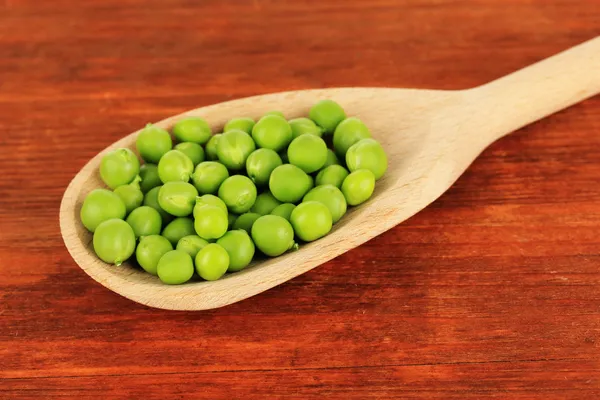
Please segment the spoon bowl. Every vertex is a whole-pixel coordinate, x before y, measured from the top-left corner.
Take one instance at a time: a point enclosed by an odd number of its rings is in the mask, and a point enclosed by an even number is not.
[[[248,298],[293,278],[359,245],[404,221],[431,203],[449,188],[484,148],[502,136],[525,125],[600,92],[600,39],[594,39],[551,58],[491,83],[473,89],[453,91],[377,88],[348,88],[305,90],[270,94],[231,101],[197,109],[160,121],[156,125],[169,130],[179,119],[191,116],[202,117],[212,125],[213,132],[219,132],[229,119],[240,116],[256,118],[273,109],[283,110],[288,119],[305,116],[313,104],[322,99],[331,99],[339,103],[349,115],[358,117],[369,127],[374,138],[380,141],[388,156],[389,166],[386,175],[377,182],[372,199],[357,207],[350,207],[347,214],[336,224],[329,235],[282,256],[254,263],[242,271],[230,274],[217,281],[196,281],[177,286],[168,286],[127,262],[120,266],[108,265],[95,256],[92,245],[92,234],[85,229],[78,218],[84,198],[91,190],[103,186],[98,170],[102,156],[113,149],[124,147],[134,150],[137,131],[114,143],[90,160],[69,184],[63,197],[60,210],[61,232],[67,248],[78,265],[95,280],[115,292],[134,301],[153,307],[177,310],[199,310],[220,307]]]

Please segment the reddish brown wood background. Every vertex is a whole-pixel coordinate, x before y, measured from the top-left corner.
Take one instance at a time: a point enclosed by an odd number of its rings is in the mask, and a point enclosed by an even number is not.
[[[215,399],[336,398],[351,399],[431,398],[448,399],[594,399],[600,395],[600,98],[595,98],[513,134],[489,148],[445,196],[412,219],[355,250],[262,295],[222,309],[205,312],[171,312],[146,308],[117,296],[90,279],[71,259],[60,238],[57,208],[66,185],[87,160],[110,143],[149,122],[193,108],[238,97],[292,89],[345,86],[383,86],[457,89],[478,85],[600,34],[597,0],[396,1],[388,0],[319,1],[123,0],[0,0],[0,399],[129,399],[206,398]]]

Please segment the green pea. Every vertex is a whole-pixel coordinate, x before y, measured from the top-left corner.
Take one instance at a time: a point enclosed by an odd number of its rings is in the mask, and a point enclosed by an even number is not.
[[[283,117],[276,115],[266,115],[259,120],[252,129],[252,136],[258,147],[271,149],[278,152],[286,147],[292,141],[292,130],[288,122]]]
[[[190,255],[194,259],[199,251],[210,243],[196,235],[189,235],[180,239],[177,244],[176,249],[184,251]]]
[[[210,195],[204,195],[196,198],[196,203],[193,210],[194,217],[196,218],[197,211],[202,207],[208,205],[216,206],[222,209],[225,213],[229,213],[227,207],[223,200],[216,196],[208,194]]]
[[[279,155],[271,149],[262,148],[256,150],[250,154],[246,162],[246,170],[248,175],[257,186],[264,186],[268,185],[270,175],[277,166],[282,165],[282,161]]]
[[[256,185],[247,177],[242,175],[235,175],[226,179],[221,185],[218,191],[218,195],[225,203],[227,207],[231,212],[239,214],[247,212],[252,207],[255,202],[257,195]]]
[[[158,196],[162,185],[152,189],[148,191],[144,197],[143,205],[151,207],[158,211],[162,218],[163,226],[165,226],[173,220],[173,216],[168,213],[162,209],[158,201]]]
[[[251,134],[252,129],[256,122],[251,118],[233,118],[224,125],[223,131],[226,132],[230,130],[240,130],[245,132]]]
[[[300,201],[305,194],[309,191],[312,186],[312,178],[299,168],[291,164],[284,164],[274,169],[270,177],[269,184],[269,188],[274,197],[278,200],[282,202],[296,203]]]
[[[209,243],[207,246],[200,250],[196,256],[195,261],[196,270],[199,276],[205,280],[212,281],[219,279],[225,274],[229,266],[230,260],[227,251],[221,246],[215,243]]]
[[[126,148],[119,148],[108,153],[102,157],[100,168],[100,174],[103,181],[109,188],[114,189],[120,186],[132,182],[139,173],[140,166],[139,161],[134,153],[130,150]]]
[[[158,171],[160,179],[164,183],[178,181],[188,182],[191,175],[192,175],[194,168],[193,162],[182,152],[178,150],[171,150],[164,155],[160,160],[158,164]]]
[[[295,247],[294,236],[294,231],[290,223],[284,218],[274,215],[265,215],[257,219],[252,226],[251,233],[252,238],[256,246],[260,251],[269,256],[273,257],[278,256]]]
[[[306,134],[311,134],[316,136],[321,137],[323,132],[321,128],[316,125],[313,121],[308,118],[297,118],[288,121],[292,130],[293,139],[301,135]]]
[[[375,175],[369,170],[365,169],[361,169],[350,173],[345,179],[342,185],[341,189],[346,199],[348,205],[352,205],[353,206],[361,204],[370,198],[374,190],[375,184]]]
[[[194,227],[194,222],[191,218],[185,217],[180,217],[175,219],[165,226],[162,232],[162,236],[168,239],[171,244],[175,246],[181,238],[187,236],[196,234]]]
[[[229,173],[226,167],[221,163],[213,161],[206,161],[198,164],[192,176],[192,182],[200,194],[212,194],[217,193],[219,187],[225,179],[229,177]]]
[[[349,173],[345,168],[340,165],[333,164],[321,170],[317,175],[315,182],[317,186],[329,184],[341,188],[342,183]]]
[[[194,225],[195,231],[197,235],[206,240],[217,239],[224,235],[227,231],[228,227],[228,220],[227,213],[217,206],[211,205],[205,205],[197,210],[195,214]]]
[[[127,260],[133,253],[135,249],[136,241],[134,233],[130,225],[120,219],[111,219],[105,221],[98,225],[93,235],[93,247],[96,254],[103,262],[114,264],[118,266]]]
[[[329,149],[327,149],[327,156],[326,161],[322,168],[324,169],[325,168],[332,165],[341,165],[341,164],[337,156],[333,150]]]
[[[80,218],[83,224],[90,232],[94,232],[100,223],[112,219],[121,219],[125,218],[126,212],[126,206],[118,195],[106,189],[95,189],[86,196],[80,211]]]
[[[217,152],[219,161],[231,170],[239,170],[244,168],[247,158],[256,148],[255,144],[250,135],[240,130],[231,130],[222,134],[222,136],[217,145]]]
[[[206,159],[210,161],[214,161],[218,160],[217,146],[222,136],[223,135],[219,133],[212,136],[206,145],[205,149],[206,153]]]
[[[159,261],[162,256],[173,249],[173,247],[169,241],[165,237],[158,235],[151,235],[142,237],[136,249],[136,259],[139,265],[147,272],[153,275],[157,275],[157,266]]]
[[[255,252],[255,247],[253,242],[247,232],[243,230],[234,230],[228,232],[222,237],[215,242],[224,248],[227,252],[229,256],[229,266],[227,271],[231,272],[240,271],[250,264]]]
[[[133,210],[126,219],[126,221],[132,228],[137,239],[138,238],[144,236],[155,235],[159,235],[162,227],[162,222],[160,214],[154,209],[148,206],[142,206]]]
[[[290,164],[295,165],[307,173],[311,173],[317,171],[325,164],[327,157],[327,147],[323,139],[314,135],[301,135],[292,141],[289,146],[287,152]]]
[[[359,169],[369,169],[374,175],[376,180],[380,179],[386,171],[388,166],[387,156],[381,145],[376,141],[372,139],[362,139],[349,148],[346,154],[346,162],[350,171],[355,171]]]
[[[145,162],[157,164],[162,156],[170,150],[172,149],[172,141],[171,137],[167,131],[154,125],[149,123],[145,128],[141,130],[136,139],[136,147],[138,152]]]
[[[160,280],[164,283],[172,285],[182,284],[188,281],[192,278],[194,271],[194,266],[193,261],[189,254],[181,250],[171,250],[163,255],[160,259],[157,265],[157,274]]]
[[[158,172],[158,167],[154,164],[145,164],[141,165],[139,175],[141,179],[139,183],[142,193],[146,194],[150,190],[155,187],[162,185],[162,182],[159,177]]]
[[[341,122],[335,130],[333,137],[333,146],[336,153],[339,157],[345,158],[346,153],[352,145],[363,139],[371,137],[370,131],[362,121],[354,117],[350,117]]]
[[[327,185],[317,186],[306,194],[303,199],[303,202],[312,201],[317,201],[325,205],[329,210],[334,224],[346,213],[347,207],[346,199],[338,187],[328,184]]]
[[[275,110],[271,111],[270,111],[264,114],[264,116],[268,116],[272,115],[282,117],[280,118],[285,118],[283,112]]]
[[[318,239],[329,233],[332,227],[332,216],[327,206],[317,201],[307,201],[301,203],[295,208],[290,217],[290,221],[293,227],[295,233],[302,241],[310,242]]]
[[[144,196],[140,188],[139,181],[140,179],[138,175],[132,183],[120,186],[115,189],[114,193],[118,195],[121,199],[125,205],[127,215],[131,212],[136,208],[142,205]]]
[[[207,122],[204,119],[196,117],[188,117],[177,122],[173,127],[173,133],[176,139],[181,142],[193,142],[202,145],[208,142],[212,134],[211,129]]]
[[[175,150],[181,151],[183,153],[192,161],[194,167],[205,160],[205,155],[204,150],[201,145],[191,142],[183,142],[175,145]]]
[[[270,214],[272,210],[276,207],[282,203],[274,197],[270,192],[266,191],[258,195],[254,204],[250,210],[251,212],[256,213],[261,215],[265,215]]]
[[[339,123],[343,121],[346,117],[346,115],[342,107],[332,100],[322,100],[317,103],[310,109],[309,114],[310,119],[312,120],[326,132],[324,133],[330,133],[334,132]]]
[[[174,181],[165,183],[160,189],[158,195],[158,200],[160,207],[172,215],[179,217],[189,216],[192,213],[198,193],[194,186],[186,182],[176,182]]]
[[[241,229],[245,231],[250,234],[253,223],[262,215],[255,213],[249,212],[240,215],[236,220],[232,227],[232,229],[236,230]]]
[[[282,217],[289,221],[292,212],[295,208],[296,207],[294,204],[290,203],[283,203],[273,209],[270,214]]]

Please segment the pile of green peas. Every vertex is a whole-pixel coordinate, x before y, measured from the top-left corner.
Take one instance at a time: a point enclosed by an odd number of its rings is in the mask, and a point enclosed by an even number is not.
[[[205,280],[217,280],[226,273],[240,271],[249,265],[258,252],[273,258],[298,248],[298,244],[314,241],[326,235],[345,214],[348,207],[362,204],[371,197],[377,180],[385,174],[388,164],[387,157],[380,143],[373,139],[367,126],[357,117],[347,117],[342,107],[332,100],[322,100],[311,107],[308,118],[287,119],[278,111],[269,112],[257,121],[250,118],[234,118],[225,124],[223,132],[213,135],[207,121],[197,117],[184,118],[174,125],[171,132],[149,123],[136,138],[137,156],[131,149],[121,148],[105,154],[101,160],[100,177],[109,189],[94,189],[84,200],[80,214],[81,222],[93,235],[93,249],[103,262],[119,265],[134,256],[140,267],[166,284],[183,284],[197,276]]]

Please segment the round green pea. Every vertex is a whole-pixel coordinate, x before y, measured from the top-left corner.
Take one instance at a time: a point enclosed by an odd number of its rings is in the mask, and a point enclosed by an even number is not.
[[[341,188],[342,183],[349,173],[345,168],[340,165],[335,164],[327,167],[323,169],[317,174],[315,182],[317,186],[329,184]]]
[[[335,151],[338,156],[345,159],[346,153],[351,146],[361,140],[371,137],[370,131],[362,121],[355,117],[350,117],[340,123],[335,130],[333,137],[333,146]]]
[[[175,246],[181,238],[187,236],[196,234],[194,227],[194,222],[191,218],[185,217],[180,217],[175,219],[165,226],[162,232],[162,236],[168,239],[171,244]]]
[[[125,205],[127,214],[128,214],[138,207],[142,205],[144,197],[144,195],[140,189],[139,181],[140,177],[136,177],[132,183],[120,186],[115,189],[114,193],[118,195],[121,199]]]
[[[173,249],[173,247],[169,241],[165,237],[158,235],[151,235],[142,237],[136,249],[136,259],[139,265],[147,272],[153,275],[157,275],[157,266],[159,261],[162,256]]]
[[[173,216],[169,214],[169,213],[162,209],[158,201],[158,196],[162,185],[161,185],[149,190],[144,197],[143,205],[151,207],[158,211],[162,219],[163,225],[164,226],[173,220]]]
[[[311,173],[320,169],[325,164],[327,157],[327,147],[323,139],[314,135],[300,135],[290,143],[287,153],[290,164],[295,165],[307,173]]]
[[[160,189],[158,195],[158,200],[160,207],[172,215],[179,217],[187,216],[191,214],[196,203],[196,199],[198,193],[195,187],[189,183],[185,182],[178,182],[174,181],[165,183]]]
[[[234,170],[239,170],[244,168],[247,158],[256,148],[255,144],[250,135],[240,130],[231,130],[222,134],[222,136],[218,142],[217,147],[217,153],[219,161],[229,169]]]
[[[292,212],[295,208],[296,207],[294,204],[290,203],[284,203],[279,205],[272,210],[270,214],[282,217],[289,221]]]
[[[186,155],[193,163],[194,167],[205,160],[205,155],[204,150],[201,145],[191,142],[183,142],[176,145],[174,149],[180,151]]]
[[[170,150],[172,149],[172,141],[171,137],[167,131],[152,124],[147,124],[145,128],[141,130],[136,139],[136,147],[138,152],[145,162],[157,164],[161,157]]]
[[[350,171],[355,171],[359,169],[369,169],[374,175],[376,180],[380,179],[386,171],[388,166],[387,156],[380,143],[372,139],[362,139],[349,148],[346,154],[346,163]]]
[[[158,164],[158,173],[160,178],[163,183],[178,181],[188,182],[189,179],[193,172],[194,168],[193,162],[183,152],[176,150],[169,150],[160,160]]]
[[[105,221],[98,225],[93,235],[93,247],[96,254],[103,262],[114,264],[118,266],[127,260],[134,253],[136,242],[135,235],[131,226],[121,219],[111,219]]]
[[[217,146],[222,136],[222,134],[214,134],[209,140],[205,147],[206,157],[206,159],[210,161],[214,161],[218,160]]]
[[[176,139],[181,142],[191,142],[203,145],[208,142],[212,134],[211,129],[207,122],[204,119],[196,117],[188,117],[177,122],[173,127],[173,133]]]
[[[210,243],[196,235],[189,235],[180,239],[176,245],[176,249],[184,251],[190,255],[194,259],[199,251]]]
[[[172,285],[182,284],[188,281],[192,278],[194,271],[194,264],[192,259],[189,254],[181,250],[171,250],[163,255],[160,259],[157,265],[157,274],[160,280],[164,283]]]
[[[333,133],[339,123],[343,121],[346,117],[346,115],[342,107],[337,103],[331,100],[322,100],[317,103],[310,109],[309,114],[310,119],[314,121],[319,126],[327,133]]]
[[[139,181],[140,189],[144,194],[153,188],[162,185],[162,182],[159,177],[158,172],[158,168],[156,164],[152,164],[146,163],[141,166],[139,174],[141,180]]]
[[[267,148],[278,152],[286,147],[292,141],[292,130],[288,122],[282,116],[270,114],[263,117],[255,124],[252,130],[252,137],[259,148]]]
[[[86,196],[80,211],[80,218],[83,224],[90,232],[94,232],[100,223],[112,219],[121,219],[125,218],[126,212],[126,206],[118,195],[106,189],[95,189]]]
[[[370,198],[374,190],[375,184],[375,175],[369,170],[365,169],[362,169],[351,172],[343,181],[341,189],[348,204],[353,206],[361,204]]]
[[[251,118],[233,118],[224,125],[223,131],[226,132],[230,130],[240,130],[245,132],[251,134],[252,129],[256,122]]]
[[[284,218],[274,215],[265,215],[257,219],[252,226],[251,233],[252,238],[256,246],[260,251],[269,256],[273,257],[281,255],[295,246],[294,237],[294,231],[291,224]]]
[[[282,203],[274,197],[268,190],[258,195],[254,204],[250,210],[251,212],[256,213],[261,215],[265,215],[270,214],[272,210],[276,207]]]
[[[102,157],[100,168],[100,174],[103,181],[109,188],[114,189],[120,186],[132,182],[139,173],[140,165],[137,156],[130,150],[126,148],[119,148],[108,153]]]
[[[341,165],[341,164],[337,156],[333,150],[329,149],[327,149],[327,156],[326,161],[322,168],[325,168],[332,165]]]
[[[248,175],[256,185],[261,186],[268,185],[270,175],[275,168],[282,164],[281,158],[274,150],[263,148],[256,150],[250,154],[246,162],[246,170]]]
[[[213,161],[206,161],[198,164],[192,176],[192,182],[200,194],[212,194],[217,193],[219,187],[225,179],[229,178],[229,173],[226,167],[221,163]]]
[[[327,206],[317,201],[304,201],[295,208],[290,217],[290,221],[293,227],[295,233],[302,241],[310,242],[318,239],[329,233],[332,227],[332,216]]]
[[[138,238],[144,236],[155,235],[159,235],[162,227],[162,222],[160,214],[154,209],[148,206],[142,206],[133,210],[126,219],[126,221],[132,228],[137,239]]]
[[[205,205],[197,210],[195,214],[194,225],[195,231],[197,235],[206,240],[217,239],[224,235],[227,231],[228,227],[228,218],[227,213],[217,206],[211,205]]]
[[[210,243],[198,252],[195,259],[195,265],[198,275],[205,280],[212,281],[219,279],[225,274],[229,266],[230,260],[228,253],[223,247],[215,243]]]
[[[269,180],[269,188],[274,197],[281,202],[296,203],[300,201],[305,194],[309,191],[312,186],[312,178],[302,170],[296,166],[291,164],[284,164],[274,169]]]
[[[196,203],[193,210],[194,217],[196,218],[196,214],[199,209],[204,206],[209,205],[216,206],[223,210],[226,214],[228,211],[227,207],[223,200],[218,197],[213,195],[208,194],[206,195],[200,196],[196,198]]]
[[[222,237],[215,242],[224,248],[227,252],[229,256],[229,264],[228,271],[231,272],[240,271],[250,264],[255,252],[255,246],[248,233],[244,230],[234,230],[228,232]]]
[[[253,223],[262,215],[252,212],[248,212],[240,215],[236,220],[232,227],[232,229],[236,230],[241,229],[245,231],[250,234]]]
[[[297,118],[288,121],[292,130],[292,135],[294,139],[299,136],[305,134],[311,134],[320,137],[322,136],[323,130],[318,126],[314,122],[308,118]]]
[[[252,207],[256,200],[257,194],[257,190],[255,185],[248,177],[241,175],[235,175],[226,179],[219,188],[218,195],[225,203],[229,211],[238,214],[247,212]]]
[[[329,210],[331,214],[333,225],[347,212],[347,205],[345,197],[338,187],[328,184],[315,187],[304,196],[303,202],[312,201],[317,201],[325,205]]]

